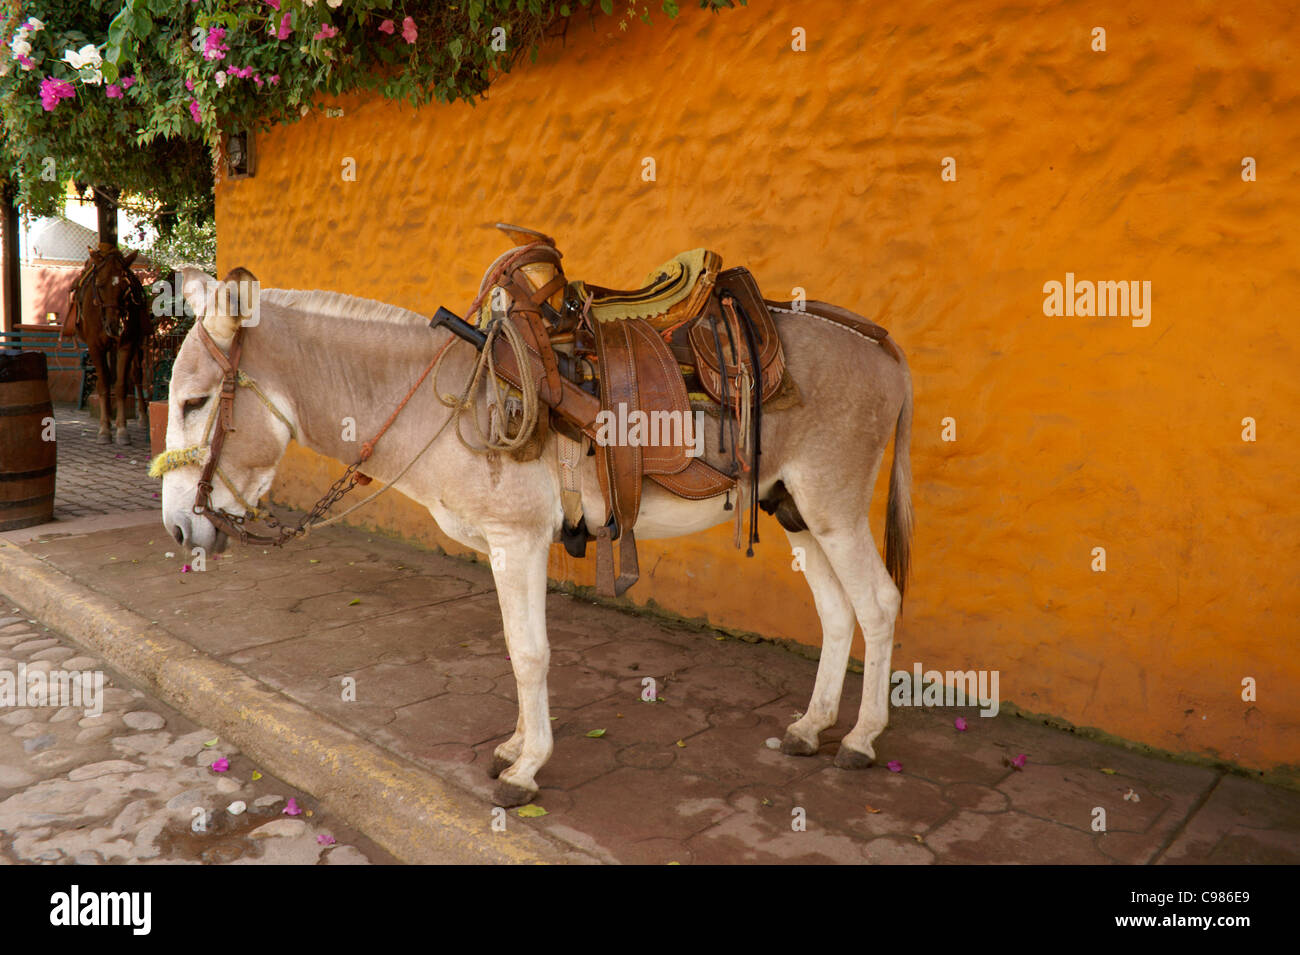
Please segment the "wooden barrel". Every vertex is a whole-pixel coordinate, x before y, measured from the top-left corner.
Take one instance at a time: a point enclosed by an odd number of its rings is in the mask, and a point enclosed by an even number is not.
[[[49,522],[53,517],[56,471],[56,446],[52,427],[53,411],[48,384],[46,357],[42,352],[0,351],[0,532]]]

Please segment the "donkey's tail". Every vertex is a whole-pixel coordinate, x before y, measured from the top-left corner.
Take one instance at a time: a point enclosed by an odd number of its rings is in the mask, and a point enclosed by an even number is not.
[[[910,542],[913,526],[913,510],[911,500],[910,438],[913,405],[912,384],[905,360],[900,357],[900,363],[903,371],[905,391],[896,426],[892,467],[888,492],[885,537],[885,561],[887,569],[902,596],[905,592],[910,566]]]

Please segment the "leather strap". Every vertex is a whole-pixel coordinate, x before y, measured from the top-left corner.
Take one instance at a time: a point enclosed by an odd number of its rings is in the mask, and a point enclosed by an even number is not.
[[[637,373],[629,321],[597,323],[597,354],[600,367],[602,409],[620,415],[640,408]],[[631,531],[639,514],[643,468],[643,451],[638,443],[614,440],[603,448],[613,511],[623,532]]]

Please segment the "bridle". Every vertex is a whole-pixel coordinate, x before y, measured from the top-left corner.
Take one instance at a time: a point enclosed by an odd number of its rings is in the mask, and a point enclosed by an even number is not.
[[[127,264],[119,249],[114,248],[89,265],[74,285],[73,295],[92,295],[91,301],[99,308],[101,315],[106,316],[112,313],[116,319],[117,328],[115,332],[108,327],[108,318],[104,321],[104,333],[111,339],[119,339],[126,326],[120,314],[144,306],[143,289],[131,268]],[[119,266],[127,286],[123,294],[112,304],[104,302],[98,283],[94,280],[101,269],[110,263]]]

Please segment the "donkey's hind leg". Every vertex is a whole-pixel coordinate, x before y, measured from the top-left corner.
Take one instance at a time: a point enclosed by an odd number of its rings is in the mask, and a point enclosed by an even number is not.
[[[859,717],[854,727],[842,740],[834,763],[841,768],[852,769],[870,767],[875,757],[873,742],[888,723],[890,667],[895,623],[903,600],[875,546],[865,514],[855,524],[820,534],[818,539],[838,579],[851,600],[864,636],[864,681]]]
[[[788,755],[812,755],[818,750],[820,733],[836,722],[849,653],[856,622],[852,605],[817,539],[807,531],[786,531],[793,550],[795,568],[801,568],[810,587],[823,629],[822,649],[813,693],[805,714],[788,727],[780,749]]]

